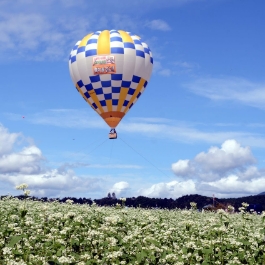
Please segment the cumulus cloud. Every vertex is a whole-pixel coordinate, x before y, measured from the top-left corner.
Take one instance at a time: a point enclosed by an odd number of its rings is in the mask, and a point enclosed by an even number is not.
[[[265,180],[264,176],[262,177],[252,179],[248,180],[242,180],[239,176],[235,175],[230,175],[226,177],[225,177],[213,182],[203,183],[201,184],[206,184],[213,191],[220,192],[218,193],[235,194],[237,193],[242,194],[254,194],[254,195],[265,191]]]
[[[99,191],[103,189],[102,184],[102,178],[97,178],[90,176],[81,177],[76,175],[72,168],[79,165],[64,165],[56,169],[52,169],[48,168],[43,164],[44,158],[40,149],[36,145],[25,143],[21,140],[21,150],[18,150],[20,146],[16,146],[22,134],[18,133],[11,133],[4,127],[0,124],[0,178],[1,186],[10,185],[14,187],[22,183],[28,183],[32,195],[39,196],[60,196],[58,195],[63,194],[68,197],[68,193],[95,191]],[[1,192],[5,192],[3,189]]]
[[[111,189],[110,188],[110,192],[114,192],[116,196],[126,196],[126,194],[130,188],[129,183],[124,181],[119,182],[115,183]]]
[[[172,169],[179,179],[167,182],[154,183],[145,188],[138,189],[135,186],[133,191],[128,182],[124,181],[117,182],[112,185],[101,178],[88,175],[84,176],[77,176],[73,169],[80,164],[66,164],[54,169],[48,168],[43,165],[44,158],[40,149],[33,144],[27,144],[18,150],[17,141],[19,141],[21,134],[17,133],[11,133],[1,125],[0,128],[0,147],[7,146],[1,149],[0,158],[0,182],[2,187],[13,186],[23,183],[27,183],[31,189],[32,195],[39,196],[50,196],[54,197],[67,196],[73,194],[101,192],[115,192],[116,196],[121,197],[140,195],[149,197],[166,198],[177,198],[183,195],[190,194],[198,194],[211,196],[214,192],[216,196],[231,197],[246,195],[257,194],[265,190],[265,170],[260,169],[255,166],[256,160],[248,146],[243,146],[233,139],[224,141],[220,147],[214,146],[210,147],[207,152],[201,152],[192,159],[181,159],[172,164]],[[131,168],[140,169],[137,165],[110,165],[114,168]],[[93,165],[96,167],[101,167],[104,165]],[[162,124],[165,120],[158,120]],[[155,121],[154,119],[148,120],[147,121]]]
[[[177,198],[183,196],[183,195],[192,194],[196,193],[196,186],[194,181],[192,180],[187,180],[185,181],[173,181],[166,183],[159,183],[155,184],[150,187],[145,189],[141,189],[138,191],[139,195],[156,198]]]
[[[173,172],[177,175],[184,176],[189,176],[195,173],[195,168],[194,170],[193,166],[190,161],[186,159],[187,160],[180,160],[175,163],[172,164],[172,168]]]
[[[191,180],[194,182],[196,193],[210,196],[213,192],[217,195],[224,197],[239,196],[257,194],[265,190],[265,174],[263,169],[260,169],[255,166],[256,160],[248,146],[245,147],[240,145],[237,141],[231,139],[225,141],[220,148],[215,146],[209,148],[208,152],[201,152],[192,159],[180,160],[172,164],[172,171],[179,177],[187,179],[182,182]]]
[[[203,152],[200,153],[195,157],[194,162],[201,167],[206,171],[213,171],[217,173],[223,174],[230,170],[243,168],[248,165],[255,163],[255,159],[249,147],[242,147],[239,143],[234,140],[227,140],[222,144],[221,148],[215,147],[210,148],[207,153]]]
[[[152,29],[156,30],[167,31],[171,30],[171,28],[165,21],[160,19],[155,19],[157,20],[148,21],[146,24],[146,26]]]
[[[101,179],[97,179],[92,177],[88,178],[83,178],[76,176],[72,170],[68,170],[63,172],[56,169],[47,169],[47,170],[33,174],[0,174],[0,181],[7,182],[15,186],[21,183],[27,183],[31,191],[31,195],[38,196],[60,196],[61,193],[68,197],[67,193],[72,192],[70,193],[89,191],[93,191],[96,187],[96,189],[100,189],[100,185]]]
[[[212,196],[213,192],[218,197],[235,197],[251,195],[255,195],[265,191],[265,170],[257,168],[254,164],[256,160],[249,147],[242,146],[236,141],[231,139],[226,141],[219,147],[213,146],[206,152],[201,152],[192,159],[181,159],[172,164],[172,170],[178,177],[182,177],[184,179],[165,182],[157,183],[145,188],[139,189],[138,194],[140,195],[157,198],[177,198],[189,194],[199,194],[208,196]]]
[[[6,155],[0,156],[0,172],[5,173],[9,172],[10,173],[18,172],[23,173],[30,174],[35,173],[40,171],[39,161],[43,159],[42,156],[40,149],[35,146],[28,146],[30,147],[25,147],[21,152],[8,154]]]
[[[254,175],[251,172],[247,173],[242,173],[247,167],[248,166],[254,164],[256,161],[249,147],[242,147],[236,140],[231,139],[225,141],[221,146],[221,148],[214,146],[209,149],[208,152],[202,152],[195,156],[195,158],[191,160],[180,160],[172,164],[172,170],[176,175],[184,177],[192,175],[201,179],[208,180],[213,180],[232,172],[238,172],[242,175],[243,174],[245,177]]]
[[[8,129],[6,128],[0,123],[0,156],[8,153],[12,150],[15,143],[21,135],[20,133],[9,133]]]

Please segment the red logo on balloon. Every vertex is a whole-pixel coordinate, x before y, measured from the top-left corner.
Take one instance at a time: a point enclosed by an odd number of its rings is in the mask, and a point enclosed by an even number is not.
[[[115,60],[115,56],[111,55],[106,55],[102,56],[97,56],[93,57],[93,69],[94,75],[105,74],[112,74],[116,73],[116,67]]]

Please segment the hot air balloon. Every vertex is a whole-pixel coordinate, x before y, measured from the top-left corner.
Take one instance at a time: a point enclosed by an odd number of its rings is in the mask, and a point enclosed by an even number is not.
[[[117,139],[117,134],[115,128],[129,110],[136,102],[145,90],[150,78],[153,66],[153,59],[152,54],[147,44],[143,42],[140,37],[131,33],[120,30],[105,30],[103,31],[97,31],[89,34],[75,44],[70,54],[69,61],[69,68],[71,77],[75,87],[89,105],[101,116],[111,129],[109,136],[110,139]]]

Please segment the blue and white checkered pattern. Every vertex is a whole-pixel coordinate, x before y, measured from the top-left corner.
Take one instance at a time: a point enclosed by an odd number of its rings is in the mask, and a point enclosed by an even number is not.
[[[111,30],[107,33],[104,31],[98,31],[88,35],[82,40],[77,42],[71,52],[69,58],[69,67],[71,76],[75,86],[92,108],[100,114],[112,111],[124,112],[125,113],[134,105],[145,89],[151,75],[153,64],[153,59],[151,51],[147,44],[141,41],[140,37],[124,31]],[[109,55],[113,55],[115,58],[116,73],[94,75],[93,68],[93,57],[101,55],[98,49],[99,41],[101,34],[108,34],[109,38],[109,43],[103,43],[108,46],[110,51]]]

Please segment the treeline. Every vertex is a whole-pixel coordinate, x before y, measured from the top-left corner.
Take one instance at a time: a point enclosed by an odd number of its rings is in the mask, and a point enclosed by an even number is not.
[[[186,195],[176,199],[160,198],[151,198],[142,196],[127,198],[126,197],[125,206],[131,207],[152,208],[157,208],[174,209],[178,208],[181,209],[190,208],[190,202],[197,202],[197,208],[201,209],[205,206],[211,204],[216,204],[230,205],[234,206],[236,212],[243,202],[250,204],[257,204],[261,205],[263,210],[265,210],[265,195],[258,195],[245,197],[221,199],[215,198],[214,202],[212,197],[203,196],[196,194],[191,195]],[[116,204],[122,204],[121,200],[116,198],[114,192],[112,195],[108,194],[108,196],[100,199],[82,198],[67,197],[63,198],[50,198],[44,197],[40,198],[36,197],[27,197],[33,200],[48,202],[58,201],[64,203],[68,200],[72,200],[76,204],[87,204],[91,205],[94,201],[97,205],[102,206],[116,206]],[[15,197],[22,200],[25,199],[25,195],[15,196]],[[5,197],[4,195],[0,198]]]

